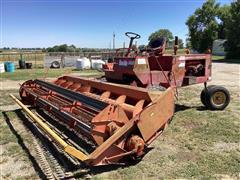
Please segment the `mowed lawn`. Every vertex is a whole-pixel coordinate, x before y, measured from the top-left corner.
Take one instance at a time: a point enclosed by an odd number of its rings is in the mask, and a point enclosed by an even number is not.
[[[206,110],[202,105],[200,101],[199,96],[203,86],[198,85],[179,89],[179,99],[176,103],[176,113],[171,123],[161,136],[150,145],[153,149],[148,152],[140,162],[134,165],[118,167],[107,167],[93,168],[90,173],[94,179],[154,179],[191,178],[231,178],[240,179],[240,100],[239,89],[234,88],[230,90],[231,96],[231,104],[223,111],[214,111]],[[24,149],[19,144],[19,139],[12,132],[4,117],[4,110],[0,110],[0,128],[1,136],[0,145],[5,150],[2,154],[3,159],[0,163],[2,165],[10,161],[10,159],[14,159],[13,163],[21,161],[23,165],[19,170],[25,172],[31,167],[31,163]],[[1,107],[14,105],[14,103],[7,95],[12,92],[17,95],[18,91],[17,89],[14,90],[1,90],[0,99]],[[22,124],[15,111],[7,111],[6,113],[14,123]],[[38,74],[30,73],[20,77],[17,76],[11,80],[39,78]],[[20,128],[19,135],[28,142],[31,141],[24,131],[27,131]],[[54,70],[47,75],[47,77],[53,77],[64,74],[65,72],[59,72]],[[79,72],[71,69],[70,72],[88,75],[96,72],[87,71]],[[28,178],[32,176],[33,172],[25,175],[21,175],[22,178]],[[9,172],[4,178],[12,178]],[[81,174],[78,173],[78,177],[81,178]],[[1,78],[8,79],[6,76]],[[19,173],[15,172],[16,176]],[[43,74],[41,77],[45,77]],[[17,125],[16,130],[18,131]]]

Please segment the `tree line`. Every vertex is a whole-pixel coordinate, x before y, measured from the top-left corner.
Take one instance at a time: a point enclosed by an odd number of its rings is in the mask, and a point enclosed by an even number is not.
[[[56,45],[52,47],[49,47],[43,50],[43,51],[48,52],[100,52],[109,50],[110,49],[100,48],[79,48],[74,45],[71,45],[64,44],[60,45]]]

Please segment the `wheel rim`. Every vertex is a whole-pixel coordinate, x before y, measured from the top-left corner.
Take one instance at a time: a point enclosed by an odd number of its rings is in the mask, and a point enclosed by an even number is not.
[[[219,92],[215,92],[212,97],[211,99],[214,105],[215,104],[217,106],[221,106],[222,105],[226,102],[226,98],[227,98],[225,93],[221,91],[217,91]]]

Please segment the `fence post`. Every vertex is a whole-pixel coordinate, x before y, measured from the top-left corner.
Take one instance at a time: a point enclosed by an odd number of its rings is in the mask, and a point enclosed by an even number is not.
[[[36,55],[36,51],[35,54],[35,70],[37,68]]]

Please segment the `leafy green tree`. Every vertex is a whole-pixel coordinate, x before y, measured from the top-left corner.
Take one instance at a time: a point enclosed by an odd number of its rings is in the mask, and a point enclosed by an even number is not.
[[[240,58],[240,0],[238,0],[236,1],[231,3],[230,16],[227,23],[227,48],[226,46],[227,52],[227,57],[230,58]]]
[[[58,52],[59,51],[59,47],[60,46],[56,45],[52,47],[53,51],[51,52]]]
[[[191,48],[192,48],[191,42],[189,37],[187,38],[186,39],[186,48],[190,49]]]
[[[159,38],[161,37],[165,37],[167,40],[168,41],[172,40],[173,39],[173,35],[171,31],[167,29],[159,29],[159,30],[151,34],[148,39],[149,41],[149,45],[150,47],[153,42],[154,41]]]
[[[52,47],[47,48],[46,51],[49,52],[80,52],[80,48],[78,48],[74,45],[72,45],[68,46],[67,44],[63,44],[61,45],[56,45]]]
[[[58,51],[56,52],[67,52],[68,47],[67,44],[63,44],[58,47]]]
[[[48,53],[49,52],[55,52],[54,49],[55,48],[50,47],[46,49]]]
[[[225,39],[226,37],[226,25],[230,17],[230,11],[231,7],[229,5],[225,5],[221,7],[220,6],[217,12],[217,17],[220,22],[219,21],[218,28],[218,38],[221,39]]]
[[[67,52],[75,52],[76,48],[74,45],[69,45],[71,46],[67,46]]]
[[[81,51],[80,48],[76,48],[75,51],[76,52],[80,52]]]
[[[141,52],[142,51],[144,50],[146,46],[144,45],[139,45],[138,48]]]
[[[174,38],[173,40],[168,41],[167,46],[168,49],[172,49],[174,46],[175,42]],[[184,48],[184,44],[182,39],[178,38],[178,48],[180,49]]]
[[[189,31],[189,40],[191,43],[192,48],[200,52],[205,52],[208,48],[212,48],[213,40],[217,39],[218,37],[218,32],[219,28],[218,23],[216,18],[219,12],[219,3],[216,3],[215,0],[207,0],[202,6],[201,8],[197,8],[194,13],[194,14],[189,17],[186,23],[188,27]]]

